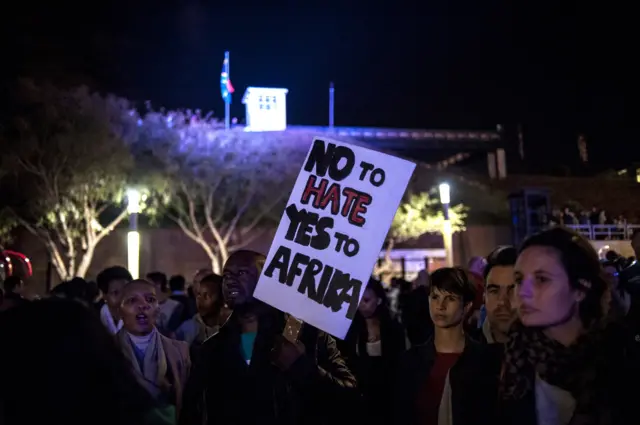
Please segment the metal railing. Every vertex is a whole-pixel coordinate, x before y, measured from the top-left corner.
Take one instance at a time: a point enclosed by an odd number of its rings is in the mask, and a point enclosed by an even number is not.
[[[566,225],[566,227],[571,228],[585,237],[591,240],[629,240],[635,231],[640,228],[640,225],[636,224],[614,224],[612,225]]]

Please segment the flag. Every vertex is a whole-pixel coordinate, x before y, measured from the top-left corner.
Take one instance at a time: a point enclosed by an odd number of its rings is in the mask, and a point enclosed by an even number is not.
[[[229,53],[225,51],[225,56],[221,73],[220,80],[221,93],[223,100],[227,103],[231,104],[231,94],[235,91],[231,83],[229,75]]]

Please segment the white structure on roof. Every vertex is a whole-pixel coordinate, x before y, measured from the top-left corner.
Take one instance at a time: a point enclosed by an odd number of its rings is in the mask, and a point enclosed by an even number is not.
[[[243,97],[242,103],[246,105],[246,124],[245,131],[261,132],[266,131],[283,131],[287,129],[286,110],[286,96],[289,89],[281,88],[248,87]]]

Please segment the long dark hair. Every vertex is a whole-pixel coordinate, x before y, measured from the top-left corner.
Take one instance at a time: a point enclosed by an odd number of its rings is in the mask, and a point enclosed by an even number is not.
[[[152,399],[138,384],[129,365],[118,348],[114,339],[103,326],[98,317],[82,304],[68,299],[51,298],[22,305],[0,315],[0,339],[2,346],[0,357],[2,368],[0,383],[0,423],[9,425],[28,424],[57,424],[88,423],[100,425],[138,425],[144,422],[144,417],[154,406]]]
[[[386,292],[380,281],[371,278],[365,288],[372,290],[376,296],[382,301],[377,307],[374,314],[378,319],[380,323],[380,338],[382,342],[382,356],[398,356],[399,344],[402,348],[400,352],[404,351],[404,332],[399,324],[392,315],[389,304],[389,300]],[[347,338],[351,341],[351,345],[357,344],[359,356],[368,356],[366,351],[367,337],[367,331],[366,320],[358,310],[355,316]]]

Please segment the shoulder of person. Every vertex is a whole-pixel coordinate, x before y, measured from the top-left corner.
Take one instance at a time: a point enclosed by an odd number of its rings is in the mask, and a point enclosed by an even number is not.
[[[175,348],[184,357],[189,357],[189,346],[186,342],[170,338],[161,334],[160,335],[161,339],[165,345],[169,345]]]

